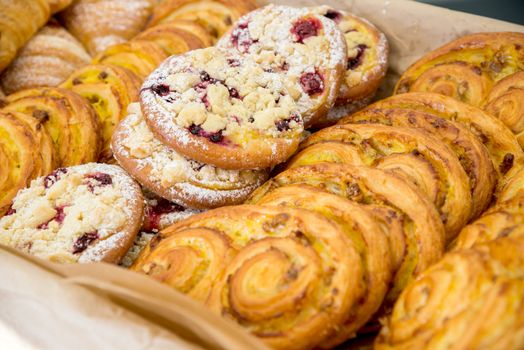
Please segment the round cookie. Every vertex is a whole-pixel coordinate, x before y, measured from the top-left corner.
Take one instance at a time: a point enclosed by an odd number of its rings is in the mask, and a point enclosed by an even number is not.
[[[59,168],[49,175],[34,180],[29,187],[19,192],[7,214],[0,221],[0,243],[10,246],[35,256],[60,263],[89,262],[102,261],[117,264],[130,247],[142,223],[143,199],[140,187],[118,166],[103,164],[89,163],[67,168]]]
[[[347,63],[347,46],[343,34],[332,20],[316,13],[314,9],[270,5],[250,13],[240,19],[229,33],[218,42],[217,46],[232,50],[251,57],[266,69],[283,73],[288,79],[292,96],[298,100],[299,110],[303,117],[306,127],[314,126],[318,121],[324,117],[335,102]]]
[[[162,197],[185,206],[202,209],[242,203],[249,195],[253,191],[268,178],[268,170],[227,170],[218,168],[195,161],[181,155],[155,138],[143,118],[138,104],[132,104],[129,108],[130,115],[122,121],[117,128],[113,137],[112,147],[115,158],[129,173],[151,191]]]
[[[262,169],[271,167],[286,160],[296,150],[303,128],[303,122],[296,103],[285,84],[286,77],[274,72],[264,71],[262,67],[249,58],[243,57],[215,48],[208,48],[190,52],[186,54],[169,58],[147,79],[142,88],[140,96],[141,106],[147,124],[158,139],[181,154],[195,160],[225,169]]]

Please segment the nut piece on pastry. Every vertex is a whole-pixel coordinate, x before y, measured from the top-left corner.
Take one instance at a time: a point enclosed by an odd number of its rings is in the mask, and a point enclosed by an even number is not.
[[[235,25],[231,31],[218,42],[216,46],[250,57],[262,66],[264,70],[278,72],[285,76],[289,83],[291,96],[298,101],[299,111],[302,115],[306,128],[317,126],[335,103],[347,64],[347,48],[346,41],[341,31],[332,20],[316,13],[313,9],[282,6],[268,5],[241,18]]]
[[[248,331],[276,349],[299,349],[312,348],[331,334],[347,319],[347,315],[358,303],[364,292],[362,281],[364,277],[359,255],[354,242],[350,240],[342,225],[315,212],[307,210],[265,206],[244,205],[232,207],[224,207],[193,216],[160,232],[148,245],[132,268],[149,275],[198,300],[205,302],[212,311],[240,324]]]
[[[271,71],[264,71],[262,67],[248,57],[243,57],[215,47],[192,51],[183,55],[170,57],[145,81],[140,94],[141,107],[147,124],[155,136],[162,142],[186,157],[224,169],[262,169],[269,168],[288,159],[297,148],[303,128],[303,122],[296,103],[286,86],[287,77]]]
[[[0,72],[4,70],[16,56],[18,50],[23,47],[26,43],[48,20],[50,16],[50,9],[47,0],[0,0],[0,7],[2,11],[0,15],[0,33],[2,33],[0,43]]]
[[[151,13],[154,2],[153,0],[76,0],[73,4],[60,14],[60,17],[68,31],[81,41],[87,49],[91,56],[95,56],[109,47],[129,40],[143,30]]]
[[[77,71],[61,84],[61,87],[69,89],[87,99],[95,111],[101,128],[99,134],[102,141],[102,145],[100,157],[100,161],[109,161],[112,157],[112,153],[110,149],[110,142],[114,129],[117,125],[126,115],[127,107],[130,103],[138,101],[138,95],[140,87],[140,79],[132,72],[125,68],[112,65],[100,64],[92,64]]]
[[[86,99],[71,91],[59,88],[37,88],[35,89],[23,90],[7,97],[8,104],[3,110],[9,112],[21,112],[33,118],[44,127],[50,136],[54,147],[54,164],[65,167],[90,162],[97,160],[100,151],[101,141],[99,134],[99,123],[95,112]]]
[[[55,23],[50,23],[40,30],[20,51],[17,57],[3,73],[0,77],[0,83],[4,91],[9,94],[25,89],[40,87],[53,87],[58,85],[77,69],[86,65],[91,61],[91,57],[87,53],[82,45],[70,34],[63,28]]]
[[[378,350],[392,349],[497,349],[518,350],[524,347],[523,329],[524,321],[524,261],[522,253],[524,249],[524,240],[520,238],[502,238],[489,243],[477,246],[473,249],[460,250],[446,254],[442,260],[428,269],[405,289],[396,303],[391,316],[384,321],[384,326],[376,340],[374,348]]]
[[[129,114],[117,127],[113,135],[112,144],[113,153],[119,164],[144,186],[157,195],[187,207],[203,209],[242,203],[250,194],[268,178],[268,170],[225,170],[184,157],[155,138],[147,126],[141,113],[138,103],[128,106]]]
[[[67,168],[59,168],[48,175],[34,180],[29,187],[19,192],[8,212],[0,221],[0,242],[35,256],[61,263],[86,262],[102,261],[117,264],[130,247],[141,225],[143,212],[143,199],[141,189],[124,170],[117,166],[104,164],[90,163]]]

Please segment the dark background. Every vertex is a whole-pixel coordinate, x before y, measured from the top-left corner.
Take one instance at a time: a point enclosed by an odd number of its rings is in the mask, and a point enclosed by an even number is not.
[[[448,8],[453,10],[457,10],[494,18],[503,20],[519,24],[524,25],[524,0],[419,0],[417,1]]]

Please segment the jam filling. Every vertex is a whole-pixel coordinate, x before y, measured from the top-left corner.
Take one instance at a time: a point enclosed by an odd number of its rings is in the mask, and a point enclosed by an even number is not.
[[[227,59],[227,62],[230,67],[239,67],[240,65],[240,61],[236,59]]]
[[[342,18],[342,14],[340,12],[333,10],[328,10],[324,16],[332,20],[336,23],[339,23]]]
[[[301,118],[297,115],[294,115],[289,118],[276,121],[275,124],[276,127],[278,131],[282,132],[287,131],[291,129],[290,123],[293,121],[297,122],[295,123],[299,123],[301,122]]]
[[[300,79],[300,83],[304,91],[310,96],[316,94],[324,92],[324,83],[322,75],[317,71],[313,73],[309,72],[302,75]]]
[[[168,85],[164,84],[157,84],[159,85],[155,85],[151,88],[153,92],[160,96],[166,96],[170,93],[170,89]]]
[[[5,215],[6,216],[12,215],[16,213],[16,208],[15,210],[12,206],[12,204],[7,211]]]
[[[64,220],[66,215],[64,211],[64,208],[67,206],[61,206],[56,208],[55,207],[56,213],[57,212],[54,217],[49,220],[48,221],[37,226],[37,229],[47,229],[50,222],[55,221],[60,224],[62,224]]]
[[[55,170],[50,174],[44,178],[44,186],[47,190],[49,188],[61,179],[61,175],[63,175],[67,173],[67,169],[65,168],[58,168]]]
[[[112,178],[109,174],[98,172],[96,173],[85,175],[86,183],[90,192],[93,192],[96,187],[100,187],[107,186],[112,184]]]
[[[355,57],[351,58],[349,58],[348,63],[347,70],[352,70],[357,68],[362,64],[365,52],[365,51],[368,47],[367,45],[363,44],[359,44],[357,47],[357,53]]]
[[[92,232],[86,233],[81,236],[74,242],[73,247],[73,254],[77,254],[82,252],[86,250],[88,246],[99,238],[98,232],[94,231],[96,232]]]
[[[180,212],[185,210],[185,208],[177,204],[162,198],[163,199],[158,199],[156,205],[151,205],[146,207],[146,211],[145,220],[142,228],[146,231],[158,231],[160,227],[160,221],[162,215],[171,213],[176,212]]]
[[[198,125],[193,124],[188,128],[190,132],[190,133],[196,136],[204,137],[214,143],[219,143],[223,141],[224,137],[222,134],[222,130],[213,133],[207,132],[200,126]]]
[[[231,37],[231,41],[234,46],[241,52],[245,53],[249,50],[250,46],[259,41],[257,40],[253,40],[250,35],[248,27],[248,23],[240,23],[232,32]]]
[[[317,36],[320,29],[322,29],[322,23],[316,18],[311,17],[309,18],[305,18],[301,19],[294,23],[292,29],[291,27],[291,32],[294,36],[296,42],[303,43],[304,40],[310,37]]]

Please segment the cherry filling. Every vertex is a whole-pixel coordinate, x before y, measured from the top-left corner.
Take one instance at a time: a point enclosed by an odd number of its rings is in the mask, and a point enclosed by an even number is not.
[[[240,51],[244,53],[248,51],[250,46],[259,40],[253,40],[250,35],[248,27],[248,23],[240,23],[232,32],[231,37],[231,41],[234,46]]]
[[[300,116],[296,115],[292,115],[290,118],[279,120],[276,123],[275,121],[275,125],[278,131],[282,132],[287,131],[291,129],[290,124],[293,121],[297,122],[295,123],[299,123],[302,121],[301,120]]]
[[[50,174],[44,178],[44,186],[47,190],[49,188],[61,179],[61,175],[68,173],[66,168],[58,168],[55,170]]]
[[[158,84],[160,85],[155,85],[151,88],[153,92],[160,96],[166,96],[170,93],[170,89],[168,85],[162,84]]]
[[[351,58],[349,58],[348,63],[347,70],[352,70],[358,68],[362,63],[364,57],[365,51],[368,47],[367,45],[363,44],[359,44],[357,47],[357,53],[355,57]]]
[[[12,204],[7,211],[5,215],[6,216],[12,215],[16,213],[16,208],[15,210],[12,206]]]
[[[176,212],[180,212],[185,210],[185,208],[177,204],[162,198],[163,199],[158,199],[156,205],[148,206],[146,207],[146,211],[145,220],[142,228],[146,231],[158,231],[160,227],[160,221],[162,215],[171,213]]]
[[[208,139],[212,142],[215,143],[219,143],[223,141],[224,137],[222,134],[222,130],[213,133],[207,132],[200,126],[198,125],[193,124],[187,129],[191,132],[190,133],[196,136],[204,137]]]
[[[93,192],[95,187],[100,187],[107,186],[112,184],[112,178],[109,174],[98,172],[90,174],[86,175],[85,174],[86,183],[90,192]]]
[[[66,214],[65,215],[64,208],[67,206],[62,206],[55,208],[56,212],[55,216],[46,222],[41,224],[37,226],[37,229],[47,229],[50,222],[55,221],[60,224],[62,224],[65,218]]]
[[[242,99],[242,98],[239,93],[237,89],[233,88],[230,88],[228,87],[229,94],[231,98]]]
[[[215,84],[220,81],[216,79],[211,77],[208,72],[202,71],[200,74],[200,78],[203,82],[210,83],[204,86],[208,87],[206,86],[210,84]]]
[[[312,17],[300,19],[294,23],[291,29],[291,33],[295,35],[295,41],[302,43],[306,39],[310,37],[317,36],[320,29],[322,29],[322,24],[317,18]]]
[[[77,254],[82,252],[86,250],[89,245],[99,238],[98,232],[94,231],[96,232],[92,232],[86,233],[81,236],[74,242],[73,247],[73,254]]]
[[[340,12],[333,10],[328,10],[324,16],[336,22],[337,23],[339,23],[342,18],[342,14]]]
[[[324,84],[322,75],[317,71],[313,73],[309,72],[302,75],[300,79],[300,83],[304,91],[310,96],[318,93],[322,93],[324,89]]]
[[[227,62],[230,67],[239,67],[240,65],[240,61],[236,59],[227,59]]]

